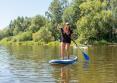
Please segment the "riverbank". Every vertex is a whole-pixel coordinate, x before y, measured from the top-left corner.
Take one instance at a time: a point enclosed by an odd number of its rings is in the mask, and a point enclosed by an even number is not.
[[[45,42],[41,42],[37,41],[39,42],[31,41],[23,41],[17,42],[9,41],[5,39],[4,39],[0,41],[0,45],[29,45],[27,46],[34,45],[41,45],[46,46],[44,45],[53,46],[60,46],[60,42],[58,41],[54,41],[46,43]],[[117,45],[117,43],[113,43],[104,41],[94,41],[93,43],[89,44],[80,44],[77,40],[76,42],[77,44],[81,46],[85,46],[98,45]],[[72,41],[71,46],[75,46],[75,45]]]
[[[60,46],[60,42],[58,41],[54,41],[47,43],[43,42],[39,42],[29,41],[15,42],[9,41],[0,41],[0,45],[11,45],[15,46],[13,45],[18,46],[34,46],[32,45],[41,46]],[[80,43],[76,42],[78,45],[79,46],[83,47],[87,47],[89,45],[78,44]],[[75,47],[76,45],[72,42],[71,41],[71,46]]]
[[[16,42],[6,41],[2,42],[4,41],[0,41],[0,45],[49,45],[54,46],[59,45],[60,42],[56,41],[47,43],[41,42],[28,41]]]

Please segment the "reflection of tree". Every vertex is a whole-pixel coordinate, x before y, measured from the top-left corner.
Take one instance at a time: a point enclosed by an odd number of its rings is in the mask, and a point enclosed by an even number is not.
[[[61,66],[61,70],[60,77],[61,75],[60,83],[69,83],[70,77],[69,73],[70,75],[69,71],[69,68],[66,66],[62,67]]]
[[[23,46],[13,45],[8,47],[7,47],[9,51],[10,55],[11,55],[15,58],[19,60],[29,59],[32,54],[32,46]]]

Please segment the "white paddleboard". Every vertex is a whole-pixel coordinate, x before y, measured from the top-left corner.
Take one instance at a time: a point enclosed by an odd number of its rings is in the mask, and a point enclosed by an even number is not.
[[[78,58],[77,56],[71,56],[68,60],[67,58],[65,59],[58,59],[50,60],[49,63],[52,64],[72,64],[76,62]]]

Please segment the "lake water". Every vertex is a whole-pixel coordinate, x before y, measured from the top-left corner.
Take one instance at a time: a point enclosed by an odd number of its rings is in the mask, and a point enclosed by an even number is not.
[[[71,50],[71,54],[74,55],[78,56],[78,60],[75,64],[64,66],[54,66],[49,64],[48,61],[52,59],[58,58],[60,57],[59,54],[60,52],[59,47],[39,46],[0,46],[0,83],[117,83],[117,46],[91,46],[86,49],[81,49],[85,52],[90,56],[90,60],[89,61],[85,61],[80,50],[75,48],[72,48]]]

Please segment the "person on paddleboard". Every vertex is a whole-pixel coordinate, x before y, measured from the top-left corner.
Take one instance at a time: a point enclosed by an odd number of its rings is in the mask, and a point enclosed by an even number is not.
[[[63,28],[60,28],[61,34],[60,40],[61,44],[61,56],[63,60],[65,55],[63,54],[65,54],[65,50],[66,50],[68,58],[68,60],[70,56],[70,52],[69,48],[70,50],[71,39],[71,35],[73,32],[70,27],[69,23],[67,22],[65,23]]]

